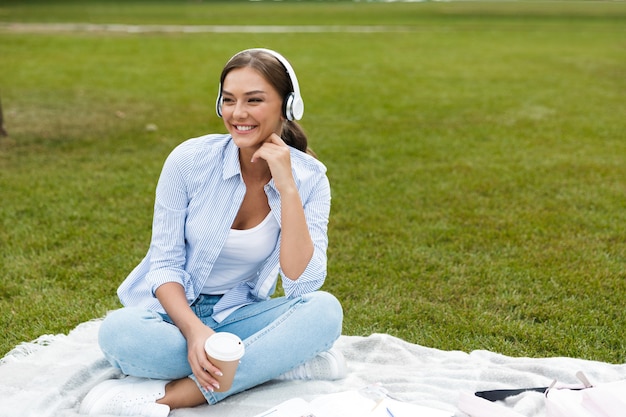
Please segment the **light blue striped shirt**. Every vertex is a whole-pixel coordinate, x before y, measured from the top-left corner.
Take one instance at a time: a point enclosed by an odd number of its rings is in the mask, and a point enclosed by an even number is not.
[[[241,175],[238,149],[228,134],[215,134],[187,140],[175,148],[166,160],[157,184],[151,242],[147,254],[118,288],[118,296],[124,306],[138,306],[164,313],[163,308],[154,294],[159,286],[169,282],[176,282],[183,285],[189,305],[198,297],[227,238],[229,231],[245,195],[246,188]],[[227,292],[215,306],[213,319],[220,322],[236,309],[247,304],[267,299],[273,294],[280,273],[286,296],[292,297],[318,290],[324,282],[326,275],[328,237],[327,233],[331,194],[325,166],[310,155],[291,148],[292,172],[303,206],[310,234],[314,244],[314,254],[300,277],[286,277],[279,266],[280,234],[275,248],[257,272],[254,280],[241,283]],[[272,179],[265,189],[271,211],[281,225],[281,204],[279,194]]]

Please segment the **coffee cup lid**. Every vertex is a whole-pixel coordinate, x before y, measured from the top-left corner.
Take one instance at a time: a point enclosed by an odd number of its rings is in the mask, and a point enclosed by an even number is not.
[[[217,332],[208,338],[205,343],[205,352],[213,358],[219,360],[226,361],[239,360],[244,354],[245,350],[244,345],[240,338],[234,334],[225,332]]]

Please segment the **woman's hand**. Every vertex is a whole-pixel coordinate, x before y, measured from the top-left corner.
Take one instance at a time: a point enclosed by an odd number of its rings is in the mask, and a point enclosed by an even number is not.
[[[221,371],[210,362],[206,354],[204,346],[207,339],[215,333],[212,329],[203,325],[204,328],[199,328],[191,334],[187,336],[188,354],[188,360],[194,374],[199,384],[208,390],[213,391],[220,388],[218,381],[214,376],[221,376]]]
[[[204,349],[204,345],[207,339],[215,333],[212,329],[204,324],[195,314],[188,305],[182,285],[173,282],[169,282],[158,287],[155,294],[167,313],[186,339],[188,352],[188,361],[194,375],[197,379],[200,385],[210,391],[212,391],[220,385],[213,375],[220,375],[220,370],[210,363]]]
[[[255,162],[259,158],[265,160],[269,167],[276,187],[280,193],[296,190],[295,182],[292,175],[290,153],[290,148],[277,134],[272,133],[257,151],[253,154],[251,162]]]

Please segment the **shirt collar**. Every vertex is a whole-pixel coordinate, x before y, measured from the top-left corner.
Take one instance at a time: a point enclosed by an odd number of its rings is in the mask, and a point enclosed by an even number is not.
[[[224,160],[223,171],[223,179],[225,180],[232,177],[236,175],[241,175],[241,169],[239,161],[239,148],[235,144],[231,137],[226,144],[224,151],[224,155],[223,162]]]

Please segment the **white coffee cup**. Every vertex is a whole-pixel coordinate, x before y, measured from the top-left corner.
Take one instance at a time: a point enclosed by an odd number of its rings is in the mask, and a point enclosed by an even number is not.
[[[245,352],[244,344],[240,338],[234,334],[226,332],[217,332],[210,336],[205,343],[205,351],[210,362],[214,365],[222,372],[223,376],[211,375],[218,381],[220,388],[215,390],[218,392],[223,392],[230,389],[239,363]]]

